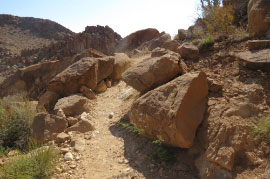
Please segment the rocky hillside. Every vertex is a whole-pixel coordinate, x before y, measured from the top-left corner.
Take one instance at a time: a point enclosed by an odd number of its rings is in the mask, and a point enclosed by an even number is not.
[[[68,35],[72,35],[73,32],[57,23],[50,20],[36,18],[30,17],[20,17],[9,15],[0,15],[0,34],[1,32],[0,41],[0,48],[4,49],[8,49],[12,53],[18,54],[24,49],[32,49],[47,46],[52,42],[56,42],[57,41],[62,40]]]
[[[9,151],[7,155],[0,154],[0,166],[7,167],[17,145],[30,138],[52,147],[60,152],[59,162],[53,171],[52,178],[95,178],[146,178],[168,179],[180,178],[225,179],[242,178],[263,179],[270,178],[269,160],[270,148],[270,57],[269,22],[267,21],[270,8],[268,1],[258,0],[250,0],[247,11],[249,32],[237,30],[224,32],[218,31],[209,35],[204,19],[198,19],[195,25],[186,30],[179,29],[177,37],[172,40],[170,35],[164,32],[160,33],[155,29],[145,29],[134,32],[123,39],[108,26],[88,26],[83,33],[73,35],[63,41],[48,47],[35,50],[26,50],[13,63],[23,59],[27,62],[24,68],[14,69],[13,73],[0,83],[0,95],[3,102],[10,95],[25,93],[33,102],[29,103],[36,112],[30,127],[23,136],[1,139],[0,147]],[[1,111],[8,116],[16,113],[19,105],[23,105],[23,102],[17,102],[13,111],[10,106],[2,105]],[[8,126],[4,120],[2,136],[12,125]],[[262,26],[257,26],[258,21],[263,22]],[[7,173],[0,173],[0,178]],[[227,1],[227,5],[235,1]]]

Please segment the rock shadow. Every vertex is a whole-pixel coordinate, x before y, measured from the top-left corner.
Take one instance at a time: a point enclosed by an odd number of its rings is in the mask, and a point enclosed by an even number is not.
[[[194,179],[198,178],[198,172],[195,166],[195,157],[188,155],[188,150],[178,148],[166,147],[166,150],[172,154],[174,161],[173,163],[169,163],[164,161],[153,158],[153,154],[157,151],[157,144],[153,144],[152,141],[143,136],[131,131],[126,128],[123,128],[120,124],[116,124],[108,128],[114,136],[124,139],[124,156],[127,161],[132,168],[140,173],[142,173],[145,178],[150,179],[161,179],[165,178],[170,179],[174,179],[178,178],[185,179]],[[136,178],[135,172],[132,172],[113,177],[115,178],[120,178],[127,177]],[[126,124],[130,124],[128,115],[126,114],[121,118],[120,122]]]

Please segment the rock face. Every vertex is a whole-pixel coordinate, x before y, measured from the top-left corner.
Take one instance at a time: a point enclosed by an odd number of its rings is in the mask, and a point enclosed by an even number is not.
[[[58,116],[44,113],[40,113],[35,116],[32,126],[32,134],[31,136],[35,139],[42,142],[46,142],[51,140],[55,140],[58,133],[64,132],[67,128],[68,127],[68,123],[66,119]]]
[[[149,58],[145,59],[141,62],[134,66],[128,69],[122,76],[123,79],[127,84],[131,86],[135,89],[141,92],[145,92],[165,83],[171,80],[175,77],[180,74],[180,60],[179,56],[175,53],[171,54],[166,54],[160,57]]]
[[[141,96],[133,105],[130,112],[130,121],[139,128],[144,130],[145,135],[153,139],[159,139],[164,141],[164,143],[172,146],[184,148],[189,148],[192,146],[197,127],[201,123],[206,107],[206,101],[208,93],[208,85],[206,76],[204,72],[198,73],[188,73],[177,78],[172,81]]]
[[[149,41],[159,36],[159,31],[155,29],[150,28],[142,30],[138,31],[137,31],[129,35],[120,41],[119,45],[117,47],[117,52],[124,52],[133,50],[138,47],[142,44],[147,41]]]
[[[110,79],[116,80],[120,80],[122,77],[122,73],[126,71],[131,65],[131,61],[129,57],[126,54],[122,53],[116,53],[115,56],[115,60],[113,68],[113,72],[110,77],[112,78]]]
[[[61,73],[59,74],[50,82],[48,86],[48,90],[53,91],[64,96],[66,96],[79,92],[81,86],[85,86],[91,89],[92,90],[94,90],[99,82],[110,75],[113,72],[114,58],[110,57],[99,58],[95,58],[85,57],[87,58],[83,58],[77,62],[70,66]]]
[[[234,54],[234,56],[238,58],[242,64],[248,68],[255,70],[260,70],[268,72],[270,72],[270,50],[268,49],[264,49],[266,50],[262,50],[253,52],[250,51],[242,52]]]
[[[89,100],[85,97],[77,95],[73,95],[71,96],[59,99],[54,108],[55,113],[61,109],[62,109],[65,115],[68,116],[73,116],[71,117],[82,114],[84,112],[89,112]]]
[[[182,58],[184,58],[186,60],[194,60],[198,58],[199,58],[199,49],[191,43],[184,43],[177,49]]]
[[[269,32],[270,26],[270,1],[268,0],[250,0],[249,4],[248,5],[248,26],[249,32],[251,36],[259,37],[266,36],[270,36],[270,30]]]

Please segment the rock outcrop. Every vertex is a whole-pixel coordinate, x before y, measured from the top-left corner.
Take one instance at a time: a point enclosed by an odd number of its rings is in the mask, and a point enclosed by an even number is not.
[[[251,36],[259,37],[268,36],[270,39],[270,1],[266,0],[250,0],[249,4],[248,5],[248,27],[250,35]]]
[[[65,131],[67,129],[68,125],[68,123],[66,119],[65,118],[50,114],[42,113],[40,113],[35,116],[32,126],[32,131],[31,136],[38,141],[43,142],[47,142],[51,140],[55,140],[58,134]]]
[[[145,42],[149,41],[159,36],[159,31],[155,29],[149,28],[148,29],[140,30],[133,33],[129,35],[120,41],[119,44],[116,49],[117,49],[117,52],[127,52],[133,50],[138,47]]]
[[[48,89],[49,91],[53,91],[64,96],[66,96],[79,92],[81,86],[85,86],[93,90],[96,88],[98,83],[110,75],[113,71],[114,59],[113,57],[95,58],[85,57],[87,58],[83,58],[77,62],[67,68],[53,79],[51,81],[48,85]]]
[[[141,92],[145,92],[150,90],[165,83],[166,83],[174,78],[178,75],[182,74],[181,71],[182,67],[180,61],[182,61],[179,56],[178,54],[172,52],[172,54],[166,54],[160,57],[148,58],[144,59],[143,61],[132,67],[127,70],[122,76],[123,80],[129,85],[131,86],[135,89]]]
[[[145,94],[135,101],[129,114],[131,122],[144,131],[145,135],[153,139],[160,139],[166,144],[177,147],[185,148],[189,148],[192,146],[196,131],[203,118],[204,113],[206,109],[206,104],[208,92],[208,85],[206,76],[204,72],[198,73],[188,73],[179,77],[168,83]]]

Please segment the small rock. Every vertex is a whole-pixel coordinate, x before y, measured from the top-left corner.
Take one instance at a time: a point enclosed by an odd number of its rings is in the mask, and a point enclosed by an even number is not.
[[[103,79],[97,86],[95,90],[97,93],[101,93],[106,91],[107,89],[107,87]]]
[[[92,124],[91,125],[91,121],[84,119],[80,120],[79,122],[72,126],[67,129],[68,133],[70,131],[75,131],[83,133],[86,132],[94,130],[94,128]]]
[[[8,155],[9,157],[14,156],[19,154],[19,151],[15,150],[10,150],[12,151],[8,152]]]
[[[83,86],[80,88],[80,92],[84,94],[87,98],[92,99],[96,99],[94,92],[89,88],[85,87],[87,86]]]
[[[71,126],[75,125],[78,121],[78,119],[74,117],[68,117],[67,119],[69,126]]]
[[[64,153],[64,154],[69,152],[69,148],[61,148],[61,152]]]
[[[208,81],[209,91],[213,92],[217,92],[221,90],[222,90],[223,87],[222,84],[219,84],[214,80],[210,78],[208,78]]]
[[[80,160],[81,157],[80,156],[76,156],[76,158],[75,158],[77,161]]]
[[[81,139],[76,139],[72,141],[71,144],[73,147],[74,145],[74,151],[76,152],[80,152],[84,150],[85,148],[85,140]]]
[[[109,118],[112,119],[114,115],[114,113],[112,111],[109,115]]]
[[[76,165],[74,164],[72,165],[70,165],[71,170],[72,169],[75,169],[76,167]]]
[[[70,140],[70,136],[67,134],[63,132],[61,133],[59,133],[56,138],[56,141],[60,143],[62,143],[66,141]]]
[[[107,79],[105,82],[107,87],[107,88],[111,88],[112,84],[112,81]]]
[[[73,160],[73,156],[71,152],[67,152],[69,153],[66,153],[64,157],[65,161],[69,161]]]
[[[57,112],[57,116],[61,117],[66,118],[66,116],[62,109],[59,109]]]
[[[85,134],[84,137],[84,139],[89,140],[91,139],[91,134]]]

